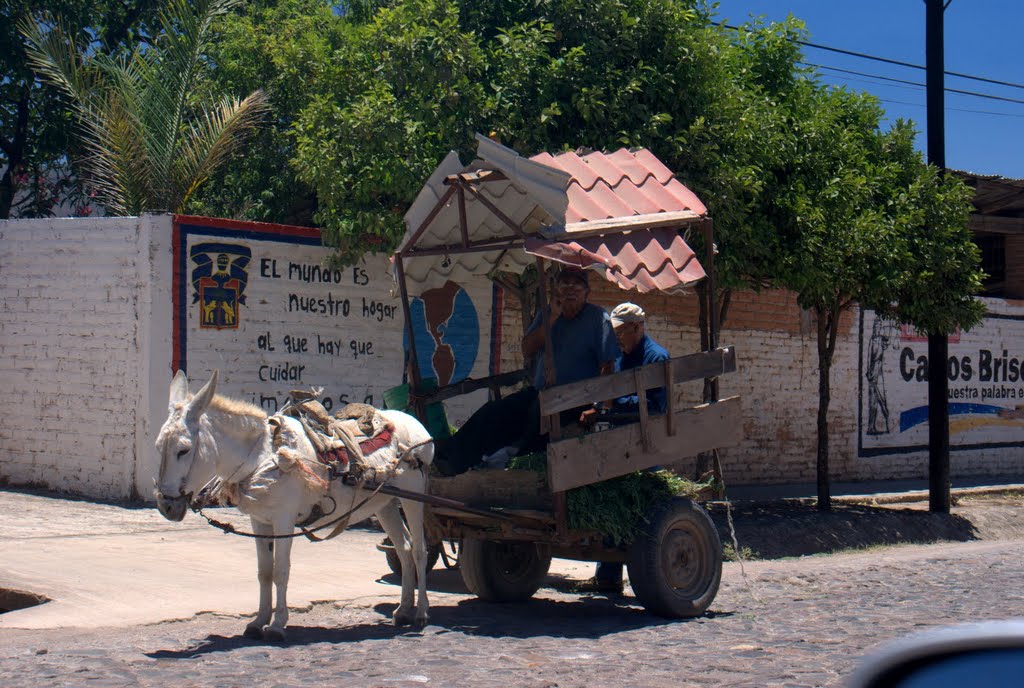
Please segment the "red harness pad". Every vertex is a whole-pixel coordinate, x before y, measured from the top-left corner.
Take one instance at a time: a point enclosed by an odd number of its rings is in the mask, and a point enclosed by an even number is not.
[[[392,429],[389,425],[376,436],[363,441],[358,444],[364,456],[372,453],[390,444],[392,437]],[[341,472],[347,472],[349,468],[350,456],[348,450],[342,447],[329,452],[317,454],[318,460],[325,465],[334,462],[339,463]]]

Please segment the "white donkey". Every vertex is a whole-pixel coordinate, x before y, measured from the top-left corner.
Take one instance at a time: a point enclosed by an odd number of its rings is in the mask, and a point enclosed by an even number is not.
[[[214,476],[236,497],[239,510],[250,516],[256,538],[259,588],[259,608],[256,618],[246,626],[245,636],[283,641],[288,617],[287,596],[292,538],[267,539],[296,532],[296,524],[305,523],[318,504],[325,515],[320,522],[329,521],[371,497],[351,514],[351,524],[375,514],[394,544],[402,565],[401,602],[393,617],[396,624],[427,624],[426,549],[423,528],[424,506],[422,502],[397,498],[345,485],[339,480],[327,482],[317,478],[317,455],[298,419],[281,415],[269,416],[255,405],[216,395],[217,373],[193,396],[189,394],[187,377],[179,370],[170,385],[169,416],[155,441],[160,467],[155,487],[159,511],[170,521],[182,521],[191,498]],[[388,483],[403,490],[426,493],[428,469],[434,455],[428,432],[416,418],[396,410],[379,411],[394,428],[392,442],[366,457],[370,463],[397,467]],[[411,456],[412,462],[398,460],[402,451]],[[276,604],[272,609],[272,582],[276,588]],[[418,600],[413,601],[418,581]]]

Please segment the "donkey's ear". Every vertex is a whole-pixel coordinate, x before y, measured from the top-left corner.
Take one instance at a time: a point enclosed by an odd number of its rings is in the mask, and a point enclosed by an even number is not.
[[[178,369],[171,383],[169,397],[169,406],[172,410],[175,405],[185,400],[188,394],[188,381],[184,372]]]
[[[196,419],[204,413],[215,395],[219,372],[215,369],[212,373],[210,380],[197,392],[190,404],[188,412],[189,417]]]

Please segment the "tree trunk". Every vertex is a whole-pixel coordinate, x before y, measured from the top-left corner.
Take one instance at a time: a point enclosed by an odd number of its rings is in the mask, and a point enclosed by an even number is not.
[[[14,176],[11,168],[9,165],[0,179],[0,220],[4,220],[9,219],[14,197],[17,191],[17,187],[14,181]]]
[[[831,511],[831,490],[829,470],[829,447],[828,414],[830,402],[830,374],[834,351],[840,311],[839,307],[827,308],[818,307],[816,311],[817,315],[817,337],[819,380],[819,401],[817,417],[817,449],[816,460],[817,482],[817,504],[819,511]]]
[[[710,333],[710,301],[706,282],[701,282],[694,288],[698,298],[699,316],[700,347],[703,352],[709,350],[712,344]],[[698,481],[712,469],[714,452],[704,452],[697,455],[694,479]],[[719,383],[718,378],[705,378],[702,399],[705,404],[719,399]],[[720,329],[725,319],[730,301],[731,293],[730,288],[721,292],[718,324]]]
[[[7,158],[7,167],[0,181],[0,219],[9,219],[18,189],[17,176],[21,170],[24,159],[27,137],[30,91],[30,86],[27,82],[22,85],[16,111],[16,119],[14,135],[10,141],[0,137],[0,146]]]

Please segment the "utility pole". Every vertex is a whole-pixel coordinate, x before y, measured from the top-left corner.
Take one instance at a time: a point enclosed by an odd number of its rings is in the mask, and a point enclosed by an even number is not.
[[[950,513],[950,469],[947,360],[948,362],[948,332],[929,332],[928,337],[929,479],[929,508],[931,512]],[[944,92],[944,10],[951,0],[924,0],[926,7],[926,93],[927,115],[927,161],[939,168],[942,173],[945,169]]]

